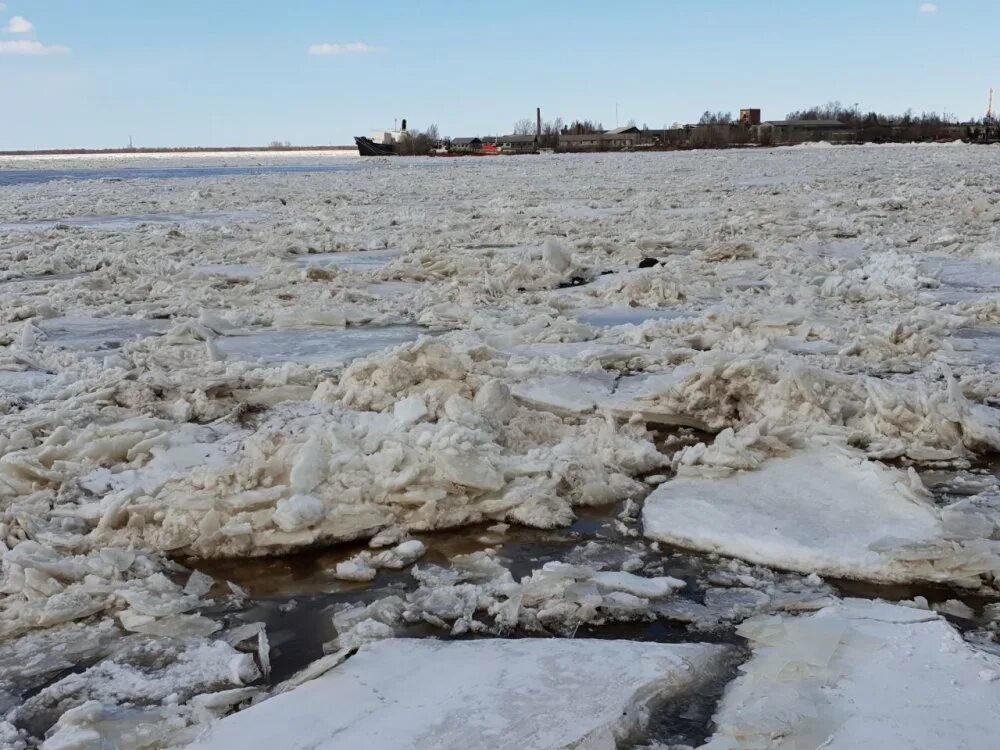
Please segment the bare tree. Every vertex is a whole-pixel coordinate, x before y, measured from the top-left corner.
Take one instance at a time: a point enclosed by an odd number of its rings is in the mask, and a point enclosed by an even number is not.
[[[514,125],[513,134],[518,135],[531,135],[535,133],[536,125],[530,118],[524,118],[517,121]]]
[[[538,146],[544,148],[558,148],[559,144],[559,134],[563,131],[564,125],[562,118],[557,118],[553,121],[546,121],[542,127],[542,134]]]
[[[440,143],[439,131],[436,124],[432,124],[424,131],[410,129],[404,132],[397,145],[397,152],[401,155],[425,155]]]
[[[728,112],[720,111],[717,112],[705,111],[701,117],[698,124],[701,125],[725,125],[732,124],[734,120],[732,114]]]
[[[562,129],[562,134],[571,134],[580,135],[584,134],[601,133],[605,131],[602,123],[588,120],[582,121],[576,120]]]

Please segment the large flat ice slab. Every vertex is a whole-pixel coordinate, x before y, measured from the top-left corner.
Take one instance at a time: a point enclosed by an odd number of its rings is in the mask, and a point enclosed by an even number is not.
[[[626,641],[537,639],[454,641],[399,639],[368,644],[353,658],[321,677],[223,720],[191,747],[200,750],[242,750],[253,747],[292,747],[319,750],[400,750],[404,748],[433,748],[437,750],[555,750],[573,748],[608,750],[636,737],[646,721],[646,708],[686,695],[719,675],[728,649],[708,644],[663,644]]]
[[[332,366],[342,364],[359,357],[416,340],[420,335],[429,333],[426,328],[412,325],[339,329],[263,331],[244,336],[225,336],[216,340],[218,348],[227,358],[275,364],[287,362],[294,362],[305,365]]]
[[[44,332],[47,343],[69,350],[96,356],[105,351],[119,348],[126,342],[164,333],[169,326],[168,321],[131,318],[94,318],[83,316],[67,316],[42,321],[37,326]]]
[[[517,400],[533,408],[566,416],[578,416],[600,411],[621,419],[628,419],[637,413],[644,421],[655,424],[684,425],[705,430],[704,424],[668,409],[657,407],[651,399],[660,394],[669,392],[688,374],[688,368],[681,367],[666,373],[648,373],[619,377],[614,373],[590,373],[538,376],[513,385],[511,391]]]
[[[885,582],[969,580],[969,572],[957,551],[941,540],[946,535],[937,509],[911,487],[906,473],[864,459],[861,454],[837,448],[810,448],[787,457],[768,459],[760,468],[723,477],[680,476],[660,486],[646,500],[643,515],[646,536],[683,547],[730,556],[778,568],[838,577]]]
[[[932,256],[921,262],[920,271],[935,276],[944,287],[963,289],[990,290],[1000,289],[1000,265],[973,258],[942,256]]]
[[[326,267],[331,266],[361,270],[380,268],[385,266],[403,253],[398,250],[380,250],[378,251],[354,251],[305,255],[295,259],[296,264],[303,267]]]
[[[741,670],[744,674],[728,687],[715,717],[717,732],[704,747],[708,750],[794,750],[817,747],[826,750],[856,750],[863,748],[898,750],[984,749],[996,747],[1000,729],[1000,659],[971,648],[947,622],[931,612],[851,598],[806,617],[774,616],[744,622],[739,632],[750,640],[754,654]]]
[[[192,275],[196,277],[233,279],[234,280],[249,280],[261,277],[265,270],[260,266],[249,264],[206,264],[197,266],[191,270]]]

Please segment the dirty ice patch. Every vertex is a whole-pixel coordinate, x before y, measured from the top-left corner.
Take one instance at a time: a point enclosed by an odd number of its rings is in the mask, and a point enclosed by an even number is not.
[[[858,748],[906,748],[910,750],[937,750],[941,748],[987,748],[995,745],[1000,726],[1000,659],[974,649],[944,620],[930,611],[850,598],[806,617],[776,616],[758,618],[745,622],[737,631],[751,642],[754,657],[740,668],[743,674],[727,688],[714,720],[718,728],[705,750],[787,750],[822,747],[826,750],[854,750]]]
[[[552,750],[560,748],[617,747],[639,738],[655,706],[685,697],[720,674],[727,647],[704,644],[662,644],[625,641],[528,639],[451,642],[399,639],[365,645],[358,654],[321,677],[221,721],[191,747],[195,750],[233,750],[251,747],[284,747],[292,737],[297,746],[329,750],[424,748],[459,750],[490,747],[500,750]]]
[[[981,574],[1000,569],[1000,560],[987,540],[946,541],[949,531],[940,513],[908,474],[865,459],[860,453],[831,446],[802,449],[787,457],[767,459],[757,470],[718,476],[681,475],[659,487],[646,499],[643,516],[646,537],[687,548],[717,553],[780,569],[875,582],[944,582],[975,587]]]
[[[218,338],[215,342],[219,350],[229,359],[276,364],[292,362],[304,365],[323,366],[337,366],[366,355],[417,340],[421,336],[429,333],[428,329],[412,325],[378,327],[363,327],[340,330],[298,330],[262,331],[243,336],[226,336]]]

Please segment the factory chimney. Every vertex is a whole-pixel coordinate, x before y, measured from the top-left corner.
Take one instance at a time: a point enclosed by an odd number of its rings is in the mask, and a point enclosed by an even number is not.
[[[539,139],[541,138],[542,130],[542,126],[541,113],[540,108],[536,108],[536,138]]]

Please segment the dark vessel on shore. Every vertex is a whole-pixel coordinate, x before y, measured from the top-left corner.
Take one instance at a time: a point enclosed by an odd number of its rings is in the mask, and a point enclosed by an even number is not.
[[[407,133],[407,122],[404,117],[401,129],[389,131],[377,131],[370,137],[357,136],[354,138],[360,156],[389,156],[398,155],[398,143],[405,138]]]

